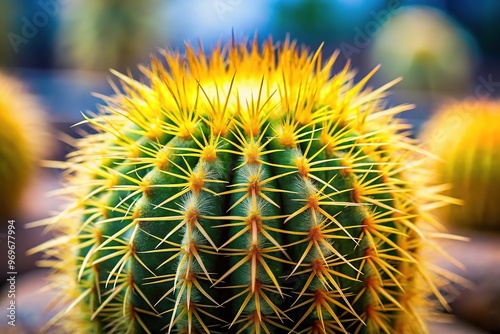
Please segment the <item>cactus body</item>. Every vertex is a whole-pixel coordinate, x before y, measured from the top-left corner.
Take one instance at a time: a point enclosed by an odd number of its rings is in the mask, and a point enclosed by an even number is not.
[[[430,152],[442,158],[442,161],[433,160],[429,168],[433,175],[432,181],[438,184],[444,183],[450,185],[449,195],[462,199],[464,204],[453,209],[446,207],[440,209],[440,213],[449,225],[481,230],[493,230],[500,231],[500,209],[498,205],[500,194],[500,101],[466,101],[448,105],[429,121],[422,134],[422,141],[426,142]]]
[[[0,183],[4,189],[0,194],[0,217],[10,219],[19,207],[23,191],[28,184],[40,157],[48,150],[48,142],[46,134],[46,126],[41,109],[34,97],[30,95],[20,83],[14,79],[0,73],[0,123],[2,127],[0,133]]]
[[[68,185],[65,192],[72,198],[71,205],[51,222],[63,236],[39,247],[58,259],[46,263],[55,269],[54,286],[62,286],[69,305],[59,319],[70,332],[199,333],[328,333],[425,332],[422,291],[438,291],[419,252],[424,245],[424,230],[416,226],[426,218],[419,205],[427,200],[417,196],[419,186],[406,175],[416,164],[408,164],[408,158],[418,150],[402,132],[408,127],[392,116],[412,106],[384,107],[385,90],[397,81],[375,90],[364,88],[373,72],[355,84],[349,67],[332,77],[330,72],[337,54],[323,62],[320,50],[312,55],[287,41],[279,49],[269,41],[260,48],[257,43],[222,47],[207,55],[188,46],[185,55],[165,52],[166,67],[156,58],[150,68],[142,68],[150,83],[146,85],[118,73],[124,92],[109,98],[100,115],[86,120],[99,132],[82,139],[67,164]]]

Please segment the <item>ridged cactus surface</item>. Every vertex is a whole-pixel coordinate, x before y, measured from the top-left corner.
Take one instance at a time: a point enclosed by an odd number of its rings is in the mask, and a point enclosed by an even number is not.
[[[422,141],[425,142],[430,152],[440,157],[442,161],[432,160],[429,170],[433,173],[432,182],[449,184],[449,194],[454,197],[462,199],[464,204],[459,207],[445,207],[439,210],[444,219],[449,225],[481,230],[500,230],[500,101],[481,101],[467,100],[462,102],[456,102],[442,108],[439,113],[430,120],[422,134]]]
[[[333,77],[331,71],[337,54],[323,60],[320,49],[312,54],[288,41],[278,46],[271,42],[222,46],[207,54],[187,45],[185,53],[165,52],[165,59],[153,59],[151,66],[142,68],[147,84],[117,73],[122,88],[114,97],[103,97],[107,105],[85,121],[98,132],[78,141],[76,150],[65,164],[68,185],[61,191],[71,199],[70,205],[47,223],[62,235],[32,251],[44,250],[50,257],[42,264],[54,268],[53,287],[63,288],[62,294],[68,305],[57,319],[68,332],[104,333],[426,333],[425,317],[428,301],[424,293],[434,292],[446,304],[437,287],[446,282],[444,270],[429,271],[419,251],[434,237],[419,226],[428,218],[423,205],[434,199],[420,194],[419,183],[409,176],[419,163],[409,159],[421,151],[405,134],[410,127],[392,116],[412,106],[385,107],[386,92],[397,80],[374,90],[365,87],[374,70],[357,83],[348,65]]]

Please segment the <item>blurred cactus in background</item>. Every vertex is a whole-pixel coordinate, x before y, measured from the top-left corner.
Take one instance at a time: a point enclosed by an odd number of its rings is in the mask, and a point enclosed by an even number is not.
[[[15,213],[19,206],[23,192],[40,160],[50,148],[46,122],[40,106],[34,97],[27,92],[20,82],[1,74],[0,79],[0,123],[1,127],[0,136],[0,184],[3,188],[0,192],[0,217],[8,217]]]
[[[418,163],[413,158],[421,151],[406,134],[409,127],[394,116],[413,107],[402,105],[387,108],[384,97],[397,80],[375,89],[366,86],[375,69],[357,83],[348,65],[334,76],[331,72],[338,53],[323,61],[320,49],[313,53],[287,40],[278,47],[269,41],[261,48],[256,39],[252,46],[231,43],[208,54],[188,47],[185,54],[165,52],[165,59],[154,59],[150,67],[142,67],[148,85],[117,73],[124,92],[108,98],[99,115],[85,119],[98,132],[79,140],[64,169],[68,180],[63,192],[70,200],[69,206],[47,224],[61,235],[31,251],[44,251],[52,258],[43,263],[56,271],[51,284],[62,289],[62,297],[68,305],[57,318],[69,333],[220,333],[335,333],[424,333],[431,302],[427,297],[433,293],[445,307],[447,301],[438,291],[449,282],[445,270],[429,268],[422,252],[439,234],[432,233],[434,222],[425,210],[428,203],[443,200],[420,188]]]
[[[64,8],[60,38],[62,61],[69,66],[87,70],[108,70],[112,68],[123,70],[135,64],[142,59],[146,59],[153,50],[156,40],[158,25],[153,18],[159,0],[80,0],[67,4]]]
[[[385,78],[404,77],[401,87],[412,90],[431,91],[443,94],[460,94],[468,89],[473,63],[473,54],[475,46],[468,35],[462,30],[444,13],[437,9],[421,6],[402,7],[398,13],[391,17],[376,39],[370,54],[371,62],[377,64],[382,63],[381,73]]]
[[[430,179],[437,184],[446,183],[450,185],[449,195],[453,197],[463,199],[463,206],[450,208],[446,207],[440,209],[443,219],[450,225],[473,229],[490,230],[500,231],[500,101],[475,101],[471,100],[460,103],[454,103],[446,106],[428,122],[423,131],[421,138],[430,152],[443,160],[434,159],[430,163]]]

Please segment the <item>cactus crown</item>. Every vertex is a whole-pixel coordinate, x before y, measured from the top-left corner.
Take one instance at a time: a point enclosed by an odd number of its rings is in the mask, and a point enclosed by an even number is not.
[[[70,304],[58,319],[71,331],[97,332],[242,333],[425,332],[422,291],[431,290],[446,304],[432,278],[437,272],[428,272],[419,250],[433,237],[420,226],[427,217],[420,205],[430,198],[417,196],[418,184],[406,176],[418,163],[407,163],[419,150],[405,135],[408,126],[392,116],[412,107],[408,105],[386,108],[382,97],[397,80],[375,90],[364,87],[375,70],[356,83],[348,64],[335,77],[330,75],[337,53],[323,62],[320,50],[312,54],[288,41],[277,47],[270,40],[261,47],[254,41],[252,45],[221,45],[208,55],[187,45],[185,54],[165,52],[165,64],[154,58],[150,67],[141,68],[148,80],[146,84],[117,73],[123,87],[112,97],[103,97],[108,104],[86,121],[98,132],[78,141],[76,150],[65,164],[68,186],[62,191],[71,197],[71,205],[49,222],[62,236],[32,251],[42,250],[57,259],[44,263],[56,269],[53,284],[65,287],[63,294]]]

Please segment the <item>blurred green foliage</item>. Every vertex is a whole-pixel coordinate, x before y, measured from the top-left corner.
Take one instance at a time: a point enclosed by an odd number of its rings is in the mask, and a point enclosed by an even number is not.
[[[158,4],[158,0],[84,0],[67,6],[63,14],[60,33],[61,43],[61,50],[60,54],[64,57],[63,62],[73,67],[90,70],[107,70],[111,68],[122,70],[134,66],[137,62],[146,57],[153,50],[158,29],[162,29],[152,18]]]

